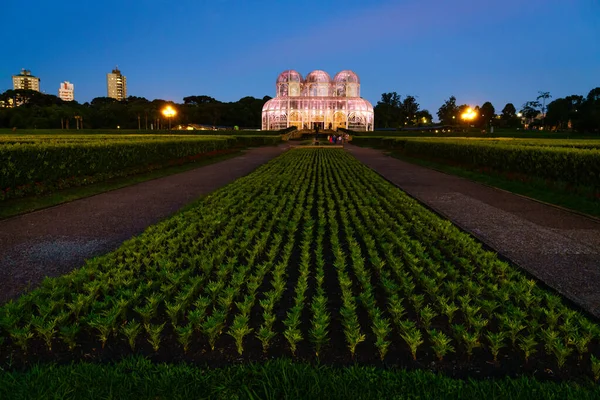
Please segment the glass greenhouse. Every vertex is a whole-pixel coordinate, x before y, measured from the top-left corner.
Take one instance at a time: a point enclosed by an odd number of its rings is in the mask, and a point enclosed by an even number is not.
[[[350,70],[340,71],[333,79],[324,71],[318,70],[310,72],[304,80],[297,71],[289,70],[281,73],[276,82],[276,97],[270,100],[263,106],[262,115],[262,130],[277,130],[295,126],[299,129],[314,129],[318,126],[321,130],[343,128],[359,131],[374,131],[374,115],[372,106],[367,100],[360,98],[360,82],[358,76]]]

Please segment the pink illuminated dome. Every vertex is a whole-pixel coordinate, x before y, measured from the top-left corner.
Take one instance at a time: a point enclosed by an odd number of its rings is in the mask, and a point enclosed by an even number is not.
[[[360,84],[360,81],[357,74],[350,70],[343,70],[336,74],[334,78],[334,83],[353,83]]]
[[[331,79],[328,73],[324,71],[320,70],[316,70],[311,72],[306,76],[305,82],[308,83],[330,83]]]
[[[299,83],[303,81],[302,76],[301,74],[294,70],[288,70],[283,72],[279,75],[277,79],[277,83],[291,82],[295,82]]]

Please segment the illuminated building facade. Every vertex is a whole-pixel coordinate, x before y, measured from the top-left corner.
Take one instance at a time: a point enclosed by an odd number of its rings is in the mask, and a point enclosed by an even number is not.
[[[61,83],[59,88],[58,97],[64,101],[73,101],[74,99],[74,85],[71,83],[67,81]]]
[[[40,78],[36,77],[32,75],[30,70],[23,69],[21,73],[17,75],[12,76],[13,84],[13,90],[29,90],[40,91]]]
[[[270,100],[263,106],[262,115],[262,130],[277,130],[295,126],[299,129],[333,129],[344,128],[359,131],[372,131],[374,127],[374,115],[372,106],[367,100],[360,98],[360,82],[358,76],[350,70],[340,71],[333,79],[324,71],[318,70],[311,72],[304,79],[297,71],[287,70],[280,74],[276,82],[276,97]]]
[[[112,72],[107,74],[107,96],[121,101],[127,99],[127,85],[126,76],[122,75],[119,69],[115,68]]]

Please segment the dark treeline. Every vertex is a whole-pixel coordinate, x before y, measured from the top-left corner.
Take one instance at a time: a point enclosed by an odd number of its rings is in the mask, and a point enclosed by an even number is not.
[[[131,96],[122,101],[104,97],[95,98],[90,103],[64,102],[56,96],[29,90],[8,90],[0,95],[0,128],[76,129],[78,127],[88,129],[152,129],[167,128],[167,118],[162,114],[162,110],[169,105],[176,109],[177,114],[171,119],[172,126],[183,124],[194,124],[248,128],[260,128],[262,108],[264,104],[270,97],[259,99],[252,97],[245,97],[236,102],[225,103],[208,96],[191,96],[183,98],[183,103],[176,103],[158,99],[150,101],[144,98]],[[21,104],[17,107],[8,107],[13,104]]]
[[[193,124],[247,128],[260,128],[262,108],[269,96],[263,98],[245,97],[236,102],[225,103],[208,96],[186,96],[180,104],[158,99],[150,101],[144,98],[131,96],[122,101],[100,96],[87,103],[65,102],[55,96],[28,90],[8,90],[0,95],[0,128],[74,129],[78,127],[88,129],[166,129],[167,120],[161,111],[170,104],[178,112],[171,122],[173,126],[184,124]],[[570,129],[581,132],[600,132],[600,87],[592,90],[586,95],[573,95],[552,100],[550,92],[540,92],[536,99],[525,103],[519,110],[511,103],[507,103],[498,113],[490,101],[480,105],[458,105],[454,96],[445,101],[436,113],[440,124],[460,126],[466,124],[483,129],[491,127],[560,130]],[[421,110],[415,96],[408,95],[403,98],[395,92],[381,94],[381,99],[374,108],[375,128],[399,128],[431,125],[434,119],[428,110]],[[473,107],[475,118],[466,122],[462,116],[469,107]],[[17,107],[10,107],[14,104],[21,104]]]
[[[491,102],[486,102],[481,105],[457,105],[455,96],[451,96],[441,106],[436,113],[440,124],[452,126],[463,126],[467,124],[471,126],[483,129],[488,129],[493,126],[499,128],[518,128],[556,130],[572,130],[580,132],[600,132],[600,87],[590,90],[587,96],[579,95],[573,95],[552,100],[551,92],[539,92],[537,98],[524,104],[518,109],[511,103],[506,103],[498,113]],[[414,126],[424,126],[432,123],[431,114],[426,110],[421,110],[414,96],[406,95],[403,100],[396,92],[382,94],[381,99],[374,108],[376,128],[391,128],[395,129]],[[462,117],[470,107],[475,118],[466,120]]]

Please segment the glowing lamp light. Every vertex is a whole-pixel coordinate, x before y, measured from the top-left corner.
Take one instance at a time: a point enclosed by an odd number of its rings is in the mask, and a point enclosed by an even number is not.
[[[168,127],[170,133],[171,131],[171,121],[172,117],[176,115],[176,111],[170,106],[167,106],[166,108],[162,110],[163,115],[168,118]]]
[[[171,106],[167,106],[166,108],[162,110],[163,115],[168,118],[172,118],[176,113],[176,112]]]
[[[473,109],[469,107],[461,116],[462,119],[466,121],[470,121],[474,119],[477,115],[477,114]]]

